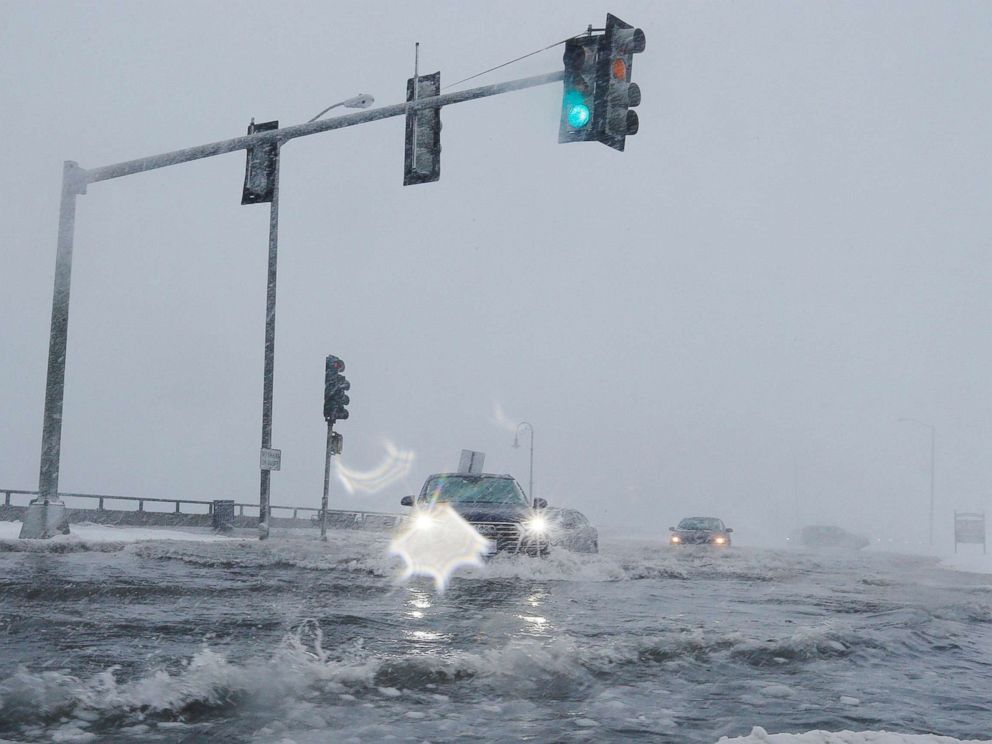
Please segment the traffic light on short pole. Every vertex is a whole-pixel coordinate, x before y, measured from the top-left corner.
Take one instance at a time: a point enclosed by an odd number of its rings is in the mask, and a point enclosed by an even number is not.
[[[596,96],[596,109],[600,122],[599,140],[605,144],[620,151],[624,150],[626,137],[638,133],[639,119],[633,108],[641,103],[640,87],[631,81],[633,55],[645,51],[646,39],[642,30],[631,26],[615,16],[608,14],[605,31],[599,51]]]
[[[350,388],[350,383],[343,375],[345,367],[344,361],[333,355],[326,356],[325,367],[324,416],[325,420],[332,424],[337,420],[343,420],[349,418],[349,413],[346,407],[350,402],[350,398],[346,393]]]

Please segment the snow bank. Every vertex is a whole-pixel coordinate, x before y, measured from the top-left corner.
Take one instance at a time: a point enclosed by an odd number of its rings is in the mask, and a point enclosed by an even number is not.
[[[195,529],[185,530],[148,527],[118,526],[87,523],[79,523],[70,525],[71,533],[68,535],[60,535],[46,542],[98,542],[129,543],[153,540],[175,540],[209,542],[230,540],[230,538],[204,530],[196,531]],[[0,540],[18,540],[22,523],[18,521],[0,521]]]
[[[854,732],[850,731],[831,732],[821,731],[812,731],[801,734],[790,734],[786,733],[768,734],[762,727],[754,727],[748,736],[731,738],[723,737],[719,740],[722,744],[990,744],[991,740],[959,740],[954,738],[929,734],[925,735],[902,734],[879,731]]]
[[[959,553],[943,559],[940,564],[943,568],[972,573],[977,573],[992,574],[992,554],[984,555],[980,553]]]

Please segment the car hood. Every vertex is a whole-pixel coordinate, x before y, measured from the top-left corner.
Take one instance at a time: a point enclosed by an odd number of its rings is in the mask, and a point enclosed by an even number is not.
[[[526,506],[513,506],[479,503],[450,503],[453,509],[468,522],[507,522],[518,523],[524,521],[530,512]]]

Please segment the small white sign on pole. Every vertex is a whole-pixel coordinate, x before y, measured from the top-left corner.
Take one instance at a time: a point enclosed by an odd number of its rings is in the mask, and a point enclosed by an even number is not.
[[[281,462],[281,449],[263,448],[260,451],[260,470],[276,471],[280,470]]]
[[[462,450],[458,470],[459,473],[470,474],[482,474],[484,465],[485,453],[468,450]]]

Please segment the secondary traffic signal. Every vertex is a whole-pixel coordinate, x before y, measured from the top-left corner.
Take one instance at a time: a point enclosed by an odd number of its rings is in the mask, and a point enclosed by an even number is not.
[[[278,155],[278,146],[276,142],[268,143],[247,148],[247,156],[246,169],[242,200],[242,205],[269,202],[273,201],[276,179],[276,174]],[[278,120],[256,124],[253,118],[247,130],[248,135],[266,131],[279,129]]]
[[[439,180],[440,172],[440,133],[441,129],[440,108],[424,108],[406,113],[406,138],[404,170],[404,185],[426,183]],[[414,88],[415,78],[408,79],[407,88],[407,102],[438,96],[440,92],[440,71],[430,75],[419,76],[416,80],[416,92]]]
[[[564,84],[559,136],[559,143],[596,140],[600,123],[598,119],[596,106],[597,62],[601,37],[587,35],[572,38],[566,41],[563,58],[564,66]]]
[[[636,134],[639,127],[639,120],[636,112],[630,109],[639,105],[641,101],[640,87],[631,81],[633,54],[645,51],[646,39],[642,30],[631,26],[609,13],[599,52],[596,98],[597,117],[601,115],[599,141],[620,151],[624,150],[626,136]]]
[[[350,398],[346,393],[350,388],[350,383],[344,376],[345,363],[338,357],[330,355],[326,357],[325,368],[324,419],[330,423],[349,418],[349,413],[346,407],[350,402]]]

